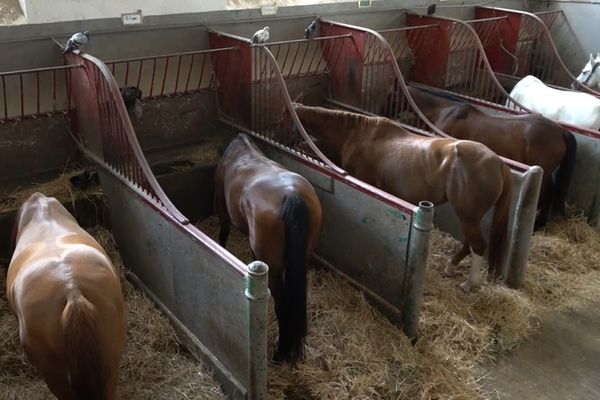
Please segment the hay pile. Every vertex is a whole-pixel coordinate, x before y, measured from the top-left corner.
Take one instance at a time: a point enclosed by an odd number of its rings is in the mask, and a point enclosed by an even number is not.
[[[399,329],[392,324],[368,303],[363,295],[334,273],[324,270],[314,270],[309,273],[309,334],[306,345],[306,358],[295,370],[286,366],[270,365],[269,376],[269,390],[271,399],[358,399],[441,398],[474,399],[482,395],[476,381],[478,376],[478,365],[490,360],[497,351],[512,348],[533,332],[535,325],[530,322],[534,314],[534,306],[519,292],[496,286],[485,287],[473,296],[464,295],[457,286],[461,278],[453,280],[443,279],[440,273],[452,253],[458,249],[458,243],[446,234],[436,231],[432,240],[432,249],[427,276],[420,340],[414,348]],[[246,262],[252,260],[246,238],[233,228],[227,248]],[[213,238],[217,237],[218,224],[213,216],[198,226]],[[276,340],[276,326],[271,315],[270,354],[274,351]]]
[[[105,228],[97,227],[90,231],[107,251],[120,271],[128,314],[128,342],[121,364],[118,394],[120,399],[223,399],[224,397],[219,387],[206,368],[197,363],[178,342],[175,332],[167,320],[142,293],[134,289],[130,283],[123,279],[123,264],[111,234]],[[0,273],[0,398],[8,400],[37,400],[53,398],[36,371],[25,361],[18,338],[18,328],[16,318],[10,313],[4,292],[5,288],[4,274]]]
[[[0,214],[8,213],[17,210],[25,200],[35,192],[40,192],[48,196],[56,198],[64,204],[73,203],[78,200],[86,198],[97,198],[103,196],[102,188],[98,185],[94,185],[84,190],[80,190],[73,187],[69,179],[74,176],[83,173],[83,169],[79,170],[65,171],[53,180],[39,184],[34,184],[30,186],[19,188],[11,194],[0,200]]]

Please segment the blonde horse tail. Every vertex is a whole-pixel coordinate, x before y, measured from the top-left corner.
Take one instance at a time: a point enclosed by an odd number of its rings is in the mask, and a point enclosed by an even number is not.
[[[508,225],[512,199],[513,187],[513,183],[510,168],[503,163],[502,166],[503,188],[495,208],[492,221],[492,226],[490,238],[489,257],[489,271],[490,275],[493,279],[497,279],[501,275],[508,235]]]
[[[68,300],[62,315],[62,321],[65,334],[66,346],[66,356],[71,395],[73,399],[81,400],[85,399],[92,400],[106,400],[106,370],[103,365],[99,342],[97,325],[94,317],[97,308],[82,295]]]

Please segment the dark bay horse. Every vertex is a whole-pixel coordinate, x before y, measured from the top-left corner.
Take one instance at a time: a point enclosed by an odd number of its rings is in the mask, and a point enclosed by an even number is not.
[[[269,287],[274,299],[279,329],[279,341],[275,360],[294,363],[302,355],[304,338],[307,332],[307,263],[319,241],[322,219],[322,211],[319,199],[310,183],[303,177],[285,169],[280,165],[264,156],[245,134],[238,134],[227,147],[216,169],[215,176],[215,206],[220,222],[219,243],[225,248],[231,222],[241,231],[249,235],[250,246],[255,258],[266,263],[269,268]]]
[[[459,139],[473,140],[484,144],[499,155],[526,164],[540,166],[544,172],[538,205],[539,213],[535,224],[537,229],[545,225],[552,205],[557,212],[564,214],[567,192],[575,162],[577,144],[573,134],[552,121],[540,115],[530,114],[515,116],[499,116],[487,114],[470,104],[460,101],[449,95],[408,86],[409,92],[422,112],[439,128],[450,135]],[[556,170],[556,178],[553,183],[553,174]]]
[[[415,204],[422,200],[428,200],[437,205],[450,202],[458,217],[466,240],[463,247],[452,259],[445,272],[452,276],[455,267],[471,250],[472,258],[469,277],[460,287],[467,292],[480,285],[483,257],[488,245],[481,231],[480,223],[486,212],[496,205],[493,218],[489,250],[490,277],[495,279],[500,275],[506,246],[508,221],[512,196],[513,184],[510,170],[498,156],[482,144],[470,141],[420,136],[407,131],[389,119],[381,117],[370,117],[353,113],[316,107],[310,107],[295,103],[294,107],[303,125],[309,133],[318,139],[320,148],[352,175],[385,191]]]
[[[41,374],[52,393],[61,400],[114,400],[119,373],[119,363],[126,341],[126,325],[125,306],[118,274],[104,250],[88,233],[81,228],[71,214],[54,198],[49,198],[36,192],[20,207],[14,231],[16,245],[8,271],[6,291],[9,303],[18,318],[21,343],[28,358]]]

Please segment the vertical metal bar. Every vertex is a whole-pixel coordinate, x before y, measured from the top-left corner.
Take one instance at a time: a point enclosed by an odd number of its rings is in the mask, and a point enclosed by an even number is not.
[[[169,67],[170,57],[166,57],[166,63],[164,71],[163,81],[162,83],[160,95],[164,95],[164,93],[165,85]]]
[[[38,71],[37,70],[35,74],[36,76],[36,114],[40,115],[40,81],[39,76],[40,72]]]
[[[193,54],[191,57],[189,69],[188,74],[186,81],[185,89],[186,93],[189,89],[189,84],[193,68],[195,56],[197,55]]]
[[[249,384],[248,393],[249,400],[266,400],[267,396],[266,390],[267,386],[267,343],[268,321],[268,301],[270,294],[268,287],[268,267],[264,262],[256,261],[247,266],[247,286],[245,291],[245,295],[248,302],[247,315],[248,313],[248,367],[249,375],[248,380]]]
[[[418,207],[414,208],[412,226],[409,241],[409,247],[408,262],[403,294],[405,299],[402,306],[403,329],[407,336],[415,341],[418,337],[419,316],[423,298],[425,272],[428,254],[429,241],[430,233],[433,228],[433,224],[434,208],[432,203],[425,201],[421,201]]]
[[[126,70],[124,82],[124,86],[127,86],[128,84],[129,73],[130,67],[130,61],[127,61],[126,64]]]
[[[155,76],[156,69],[156,65],[157,59],[155,58],[151,61],[153,61],[153,66],[152,70],[151,83],[149,96],[152,97],[153,95],[153,91]]]
[[[178,59],[179,57],[178,61],[176,77],[175,86],[175,93],[178,93],[179,80],[180,76],[181,65],[183,56],[179,54]]]
[[[141,80],[143,69],[143,64],[144,60],[140,60],[139,62],[139,66],[138,77],[136,85],[137,88],[140,89]]]
[[[197,90],[200,90],[203,78],[206,62],[207,57],[204,53],[202,56],[203,58],[198,85]]]
[[[24,117],[24,100],[23,81],[23,75],[21,74],[19,74],[19,82],[20,92],[21,110],[21,117]]]
[[[5,75],[2,75],[2,79],[3,95],[4,116],[5,119],[8,119],[8,107],[7,105],[8,101],[6,93],[6,84]]]

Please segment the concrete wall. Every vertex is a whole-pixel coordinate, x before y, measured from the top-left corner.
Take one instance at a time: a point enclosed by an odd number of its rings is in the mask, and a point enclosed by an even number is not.
[[[92,1],[70,0],[20,0],[21,6],[29,23],[40,23],[64,21],[119,17],[124,13],[131,13],[141,9],[143,15],[160,15],[222,10],[226,8],[226,0],[172,0],[168,1],[160,0],[112,0]]]

